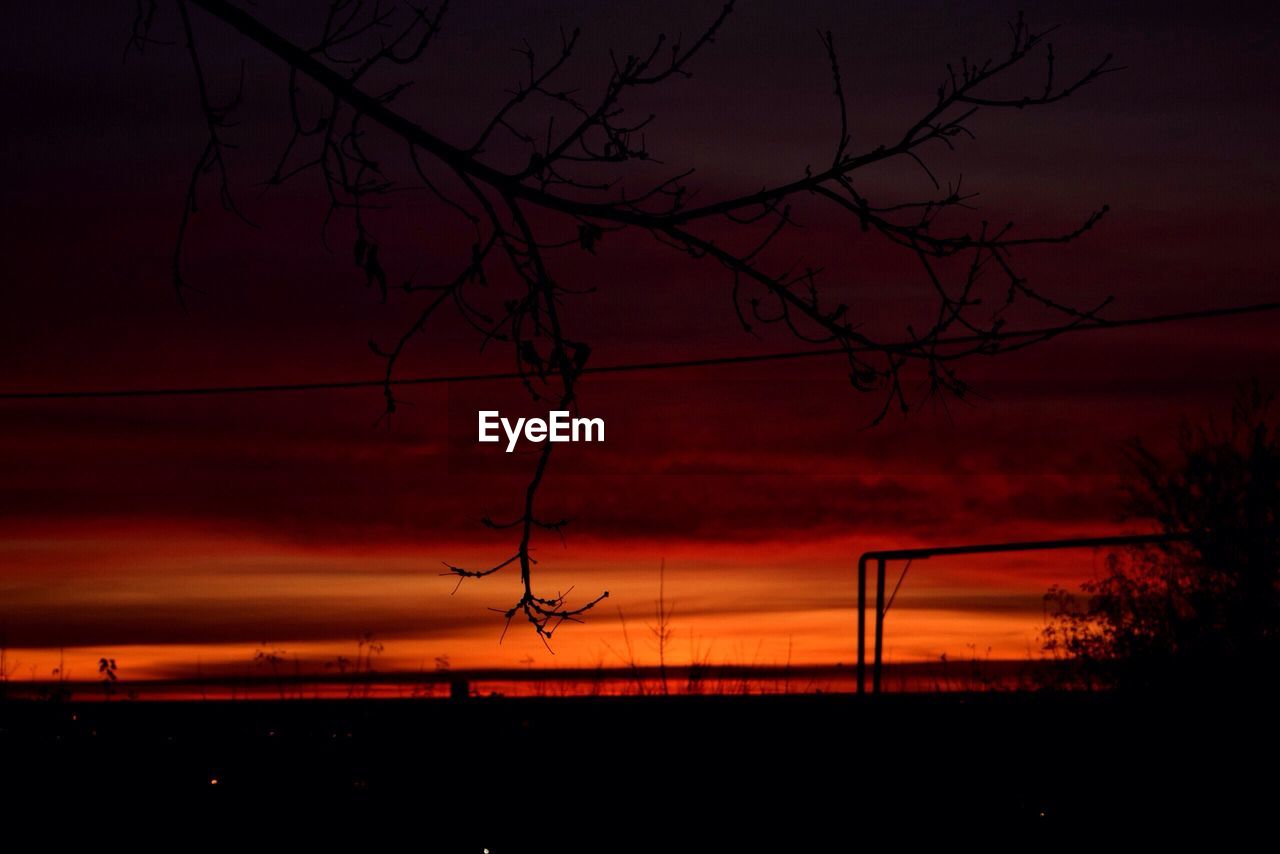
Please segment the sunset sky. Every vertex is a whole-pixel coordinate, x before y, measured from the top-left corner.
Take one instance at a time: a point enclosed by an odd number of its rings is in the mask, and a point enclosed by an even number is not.
[[[520,595],[513,571],[456,586],[442,564],[486,565],[512,552],[511,533],[484,530],[479,518],[515,516],[534,457],[473,444],[475,410],[527,407],[515,382],[413,387],[388,430],[379,390],[128,400],[0,401],[0,637],[14,678],[47,678],[62,654],[73,677],[92,678],[100,655],[115,656],[123,679],[243,671],[264,643],[314,665],[353,652],[366,632],[386,645],[378,669],[418,669],[447,654],[453,667],[619,665],[621,610],[642,663],[657,659],[649,636],[662,561],[674,610],[672,656],[745,664],[853,662],[855,558],[866,549],[1149,531],[1143,520],[1120,521],[1124,441],[1136,435],[1167,448],[1180,420],[1224,414],[1238,383],[1280,380],[1275,314],[1085,334],[961,367],[980,395],[867,426],[883,399],[851,390],[839,358],[585,379],[579,392],[582,412],[607,419],[605,445],[574,447],[553,459],[543,501],[549,513],[574,517],[563,542],[550,533],[536,541],[540,586],[611,598],[547,648],[518,621],[499,644],[504,609]],[[228,94],[245,60],[246,96],[231,175],[252,229],[219,210],[210,187],[193,226],[186,274],[198,289],[184,314],[170,285],[168,264],[187,178],[204,138],[190,67],[180,47],[157,45],[121,63],[134,4],[86,2],[7,10],[0,61],[6,86],[0,392],[376,379],[382,367],[366,342],[398,333],[413,316],[414,300],[396,295],[384,306],[351,263],[346,235],[330,254],[321,243],[322,190],[313,179],[265,193],[261,183],[286,138],[285,68],[218,22],[192,10],[213,85]],[[1280,200],[1277,13],[1074,2],[1021,4],[1033,25],[1061,24],[1053,39],[1064,76],[1111,52],[1124,67],[1055,107],[976,119],[977,138],[934,163],[978,191],[979,214],[1030,230],[1069,230],[1103,202],[1112,213],[1083,240],[1019,259],[1037,286],[1077,306],[1114,294],[1113,319],[1278,300],[1273,232]],[[635,106],[658,114],[648,144],[672,169],[697,165],[695,183],[707,200],[793,176],[828,155],[837,120],[818,29],[833,31],[845,73],[855,147],[874,147],[928,108],[948,60],[1005,50],[1009,13],[960,4],[744,3],[687,79]],[[399,107],[448,140],[469,141],[522,69],[512,44],[559,45],[558,27],[581,25],[586,48],[571,72],[597,88],[610,45],[638,51],[659,31],[694,31],[720,4],[496,3],[460,4]],[[565,280],[600,289],[565,306],[566,315],[599,364],[769,352],[802,346],[777,329],[752,338],[736,322],[724,272],[636,236],[558,259]],[[891,661],[1034,655],[1045,589],[1086,579],[1103,557],[1085,552],[915,564],[886,624]],[[811,216],[803,239],[829,271],[849,271],[849,305],[870,330],[895,339],[928,292],[916,271],[842,219]],[[410,200],[381,223],[392,278],[454,267],[459,236],[437,210]],[[409,352],[402,376],[509,370],[511,361],[444,317]],[[254,13],[298,38],[314,23],[301,9],[263,2]],[[172,9],[162,7],[158,38],[179,37]]]

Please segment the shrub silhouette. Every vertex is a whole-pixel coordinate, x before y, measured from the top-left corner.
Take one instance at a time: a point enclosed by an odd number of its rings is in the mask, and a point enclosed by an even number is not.
[[[1188,540],[1111,555],[1104,575],[1083,585],[1085,598],[1055,587],[1046,596],[1052,618],[1042,637],[1045,651],[1064,664],[1053,677],[1073,683],[1122,689],[1199,690],[1208,689],[1259,690],[1280,661],[1280,523],[1280,433],[1269,419],[1273,398],[1254,385],[1239,395],[1227,425],[1182,426],[1175,455],[1166,460],[1136,440],[1129,448],[1134,474],[1128,491],[1131,514],[1154,519],[1164,532],[1188,532]]]

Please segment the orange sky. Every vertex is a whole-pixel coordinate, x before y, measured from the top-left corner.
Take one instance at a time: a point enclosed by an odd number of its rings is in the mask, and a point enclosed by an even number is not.
[[[721,368],[680,379],[664,416],[708,427],[742,418],[746,429],[700,430],[682,439],[637,429],[620,409],[609,416],[617,443],[571,447],[547,494],[574,517],[563,546],[552,534],[537,541],[537,581],[545,589],[612,594],[582,625],[566,626],[554,640],[554,656],[518,621],[501,641],[500,614],[518,593],[512,573],[455,586],[441,562],[475,565],[502,559],[511,543],[473,521],[510,504],[526,458],[494,452],[483,461],[448,437],[449,405],[421,394],[419,407],[390,432],[369,430],[357,395],[324,396],[264,415],[261,401],[145,403],[143,409],[166,425],[158,434],[86,429],[84,407],[62,422],[36,406],[23,411],[53,424],[6,468],[10,495],[27,493],[3,526],[3,620],[13,678],[47,675],[62,657],[70,678],[93,678],[100,655],[115,656],[125,678],[180,677],[194,674],[255,674],[253,655],[266,646],[315,670],[340,655],[354,657],[358,637],[370,632],[385,645],[378,669],[431,670],[441,655],[455,668],[626,665],[620,608],[639,664],[657,663],[652,633],[660,562],[666,561],[666,595],[675,612],[668,661],[767,665],[854,662],[854,564],[861,551],[927,544],[1092,535],[1144,528],[1140,521],[1119,524],[1120,442],[1130,429],[1158,436],[1172,425],[1175,405],[1119,395],[1063,400],[991,378],[995,399],[946,417],[934,412],[870,431],[822,428],[834,414],[854,417],[865,403],[842,394],[810,412],[809,449],[794,447],[801,404],[792,418],[751,418],[764,390],[783,400],[809,391],[771,381],[766,368],[750,383],[736,370],[719,383],[718,417],[697,417]],[[1035,653],[1043,592],[1054,583],[1072,585],[1096,570],[1101,555],[1089,552],[934,560],[913,565],[886,625],[889,661],[1027,657]],[[139,404],[95,403],[92,422],[108,424],[137,412]],[[638,436],[649,436],[652,458],[635,462]],[[643,397],[623,384],[609,389],[625,398]],[[1196,414],[1196,400],[1182,399],[1182,414]],[[183,424],[199,432],[179,440]]]
[[[851,555],[870,542],[849,537],[819,540],[802,546],[765,542],[746,547],[640,545],[628,559],[610,559],[613,544],[579,543],[543,577],[550,586],[608,584],[612,601],[582,626],[567,629],[556,639],[554,660],[526,628],[516,624],[499,645],[501,619],[484,609],[504,605],[509,585],[470,583],[450,597],[453,582],[432,571],[436,549],[309,548],[190,530],[111,531],[71,537],[11,539],[4,554],[26,553],[25,575],[42,579],[38,589],[6,588],[11,633],[48,647],[8,651],[14,678],[45,676],[63,655],[69,679],[93,678],[99,656],[115,656],[127,678],[189,676],[197,659],[208,673],[245,673],[256,651],[265,647],[312,664],[354,654],[358,636],[372,630],[386,647],[377,662],[380,670],[432,668],[437,657],[448,656],[453,667],[523,667],[530,656],[541,666],[625,666],[618,607],[626,618],[639,664],[657,664],[657,649],[648,626],[655,625],[658,559],[666,553],[666,587],[675,633],[668,655],[670,664],[709,659],[716,664],[784,665],[790,653],[793,663],[853,663],[854,589]],[[915,564],[892,612],[887,653],[891,660],[935,660],[942,653],[966,659],[974,643],[982,656],[1023,658],[1035,643],[1040,596],[1048,584],[1077,577],[1093,563],[1087,553],[1075,563],[1024,558],[980,566],[964,559]],[[53,643],[58,627],[93,642],[58,650]]]

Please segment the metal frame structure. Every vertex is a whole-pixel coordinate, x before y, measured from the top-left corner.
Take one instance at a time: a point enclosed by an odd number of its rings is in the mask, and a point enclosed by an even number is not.
[[[912,561],[947,556],[1104,547],[1160,544],[1188,540],[1191,535],[1184,533],[1093,537],[1051,540],[941,546],[893,550],[868,551],[858,558],[858,601],[857,694],[862,695],[866,690],[866,609],[867,565],[873,559],[876,563],[876,610],[872,681],[872,693],[879,694],[881,689],[884,620],[887,610],[885,598],[886,565],[888,561],[901,560]]]

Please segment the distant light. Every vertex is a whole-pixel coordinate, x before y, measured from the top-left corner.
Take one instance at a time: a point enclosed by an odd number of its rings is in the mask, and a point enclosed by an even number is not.
[[[218,785],[219,781],[218,778],[215,777],[210,779],[210,786],[214,786]]]

